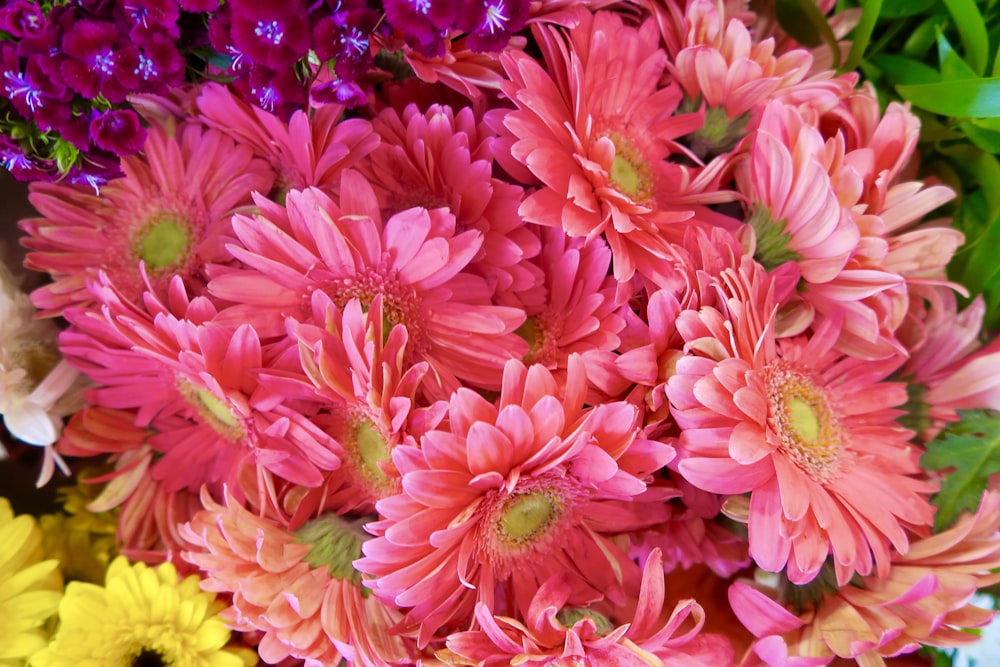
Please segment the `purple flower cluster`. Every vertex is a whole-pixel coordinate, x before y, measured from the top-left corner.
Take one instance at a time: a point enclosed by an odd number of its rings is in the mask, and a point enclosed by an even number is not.
[[[372,65],[371,34],[380,22],[381,12],[361,0],[326,1],[286,0],[282,2],[267,0],[229,0],[209,20],[209,34],[214,50],[229,57],[228,73],[234,77],[234,86],[248,101],[285,118],[311,98],[318,104],[334,102],[350,106],[366,103],[372,85],[363,78]],[[312,53],[321,64],[318,70],[309,57]]]
[[[529,11],[529,0],[387,0],[384,4],[386,19],[397,31],[401,32],[408,45],[425,56],[433,57],[443,55],[446,39],[455,32],[465,34],[468,47],[473,51],[486,52],[500,50],[507,44],[511,35],[524,27]]]
[[[126,102],[132,93],[163,93],[184,82],[186,60],[179,47],[182,12],[195,3],[172,0],[82,0],[61,4],[38,3],[27,0],[7,0],[0,9],[0,106],[4,107],[0,125],[4,140],[0,144],[0,161],[21,180],[52,180],[59,178],[96,185],[119,174],[118,158],[140,150],[147,135],[138,115]]]

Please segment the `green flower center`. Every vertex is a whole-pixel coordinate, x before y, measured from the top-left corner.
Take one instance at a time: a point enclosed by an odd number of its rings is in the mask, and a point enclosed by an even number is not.
[[[685,142],[694,153],[704,160],[709,160],[714,157],[731,151],[746,134],[746,127],[750,119],[750,113],[745,113],[733,119],[729,118],[725,108],[714,108],[708,107],[705,111],[704,123],[702,127],[684,138]],[[689,104],[690,111],[697,111],[699,104]]]
[[[58,350],[53,344],[41,341],[25,341],[17,344],[9,351],[10,361],[10,367],[23,369],[26,373],[19,386],[26,393],[30,393],[42,382],[57,364],[59,360]]]
[[[637,149],[631,140],[614,133],[606,136],[613,142],[615,149],[615,156],[610,167],[609,176],[610,184],[635,202],[646,202],[651,198],[653,187],[653,173],[641,151]]]
[[[775,431],[781,444],[780,451],[818,483],[829,483],[841,475],[845,451],[846,436],[837,412],[829,400],[825,391],[812,376],[779,359],[764,370],[765,384],[769,399],[771,426]]]
[[[391,455],[389,445],[378,428],[371,422],[366,419],[360,419],[355,427],[354,438],[359,464],[362,472],[377,484],[387,482],[389,479],[379,464],[391,460]]]
[[[768,208],[757,204],[747,222],[753,227],[756,239],[756,249],[754,258],[770,271],[790,261],[797,261],[801,259],[801,255],[789,248],[790,234],[785,232],[786,222],[774,220]]]
[[[163,270],[179,264],[188,250],[190,241],[187,227],[181,219],[167,215],[155,219],[142,230],[136,243],[136,255],[144,261],[147,267],[154,270]]]
[[[566,628],[572,628],[580,621],[588,618],[592,620],[595,626],[595,631],[598,636],[603,636],[611,632],[614,628],[608,618],[597,612],[587,608],[571,607],[563,607],[556,615],[557,620]]]
[[[326,567],[332,577],[361,583],[361,574],[353,567],[353,561],[362,556],[361,545],[368,537],[361,527],[371,519],[365,518],[349,521],[333,513],[328,513],[307,522],[294,532],[299,543],[308,544],[311,548],[305,558],[310,567],[317,568]]]
[[[558,508],[553,499],[543,492],[533,492],[523,495],[515,496],[506,503],[499,527],[504,537],[510,541],[521,542],[529,540],[550,525],[558,515]]]
[[[217,396],[210,390],[196,386],[186,379],[180,378],[178,382],[178,388],[181,394],[189,404],[193,406],[203,421],[221,435],[233,441],[240,440],[244,436],[243,422],[232,410],[228,403]]]

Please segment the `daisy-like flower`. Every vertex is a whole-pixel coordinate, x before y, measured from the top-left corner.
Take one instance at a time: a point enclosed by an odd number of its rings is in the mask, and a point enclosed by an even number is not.
[[[68,475],[68,467],[53,447],[61,431],[63,417],[78,409],[81,401],[79,372],[62,359],[56,346],[57,328],[52,322],[34,319],[35,311],[27,295],[20,290],[5,267],[0,264],[0,415],[8,432],[18,440],[45,449],[38,485],[42,485],[50,479],[57,465]],[[0,459],[8,453],[0,443]]]
[[[32,657],[32,665],[39,667],[101,667],[142,664],[187,665],[194,667],[252,667],[255,663],[248,652],[226,649],[231,633],[218,613],[226,606],[212,594],[201,590],[198,576],[193,575],[181,580],[174,566],[168,562],[153,569],[142,563],[131,564],[123,557],[118,557],[108,568],[104,586],[75,581],[68,584],[65,595],[59,605],[59,627],[50,644]]]
[[[249,105],[242,101],[226,86],[209,83],[200,88],[197,104],[199,120],[233,138],[240,146],[247,146],[269,163],[277,176],[275,186],[283,191],[314,186],[331,192],[339,186],[341,170],[352,166],[377,146],[379,140],[368,121],[361,119],[342,119],[343,107],[336,104],[327,104],[308,112],[297,110],[287,122],[259,107]]]
[[[790,581],[803,584],[814,578],[831,555],[839,582],[847,582],[854,573],[871,574],[874,560],[881,574],[890,566],[890,546],[905,554],[908,543],[906,527],[931,525],[934,510],[926,498],[936,487],[920,478],[919,451],[908,442],[913,433],[893,421],[906,398],[905,384],[885,380],[902,363],[898,358],[872,362],[842,356],[831,348],[836,340],[836,326],[823,326],[809,338],[787,339],[775,344],[771,282],[762,266],[746,258],[739,271],[725,271],[716,283],[720,293],[717,307],[681,312],[676,323],[688,353],[676,362],[676,371],[665,386],[673,417],[682,430],[679,440],[678,472],[697,488],[725,495],[749,494],[748,524],[750,554],[762,569],[776,573],[786,568]]]
[[[419,629],[418,642],[424,647],[442,626],[468,622],[478,601],[495,613],[525,609],[540,586],[556,573],[570,574],[570,604],[584,603],[605,595],[621,603],[624,583],[638,576],[635,566],[607,535],[643,525],[642,503],[628,503],[647,490],[644,479],[673,456],[671,447],[639,437],[637,408],[624,402],[609,402],[583,409],[587,385],[582,359],[571,356],[563,394],[551,372],[537,364],[529,368],[514,359],[506,365],[501,396],[496,404],[462,387],[451,396],[447,430],[431,430],[421,438],[421,447],[399,446],[393,452],[393,462],[402,477],[403,492],[376,503],[382,519],[365,527],[377,536],[363,545],[365,557],[355,563],[370,578],[365,581],[380,599],[408,609],[404,628]]]
[[[75,186],[33,182],[29,199],[42,216],[20,221],[26,236],[22,243],[30,249],[24,265],[50,274],[54,281],[33,291],[32,299],[45,315],[60,315],[66,307],[93,303],[86,283],[104,270],[113,284],[129,299],[136,299],[146,286],[139,267],[142,262],[154,289],[163,291],[172,276],[179,275],[199,291],[204,284],[200,272],[205,263],[229,261],[224,244],[230,233],[228,219],[238,207],[249,204],[252,190],[268,191],[274,176],[265,162],[254,158],[250,148],[238,146],[221,133],[193,122],[176,127],[153,125],[142,153],[122,159],[124,177],[107,183],[99,197]]]
[[[189,299],[179,276],[168,285],[168,297],[161,302],[150,290],[144,294],[144,308],[129,302],[109,284],[103,273],[92,287],[103,308],[103,317],[79,308],[66,313],[75,328],[61,335],[62,350],[101,386],[90,392],[92,404],[115,409],[136,410],[136,426],[152,426],[157,433],[148,442],[163,454],[152,468],[153,478],[165,481],[168,493],[184,488],[195,493],[206,483],[218,494],[223,483],[236,488],[239,469],[245,462],[256,466],[259,474],[269,473],[305,486],[318,486],[322,480],[321,472],[338,468],[340,447],[294,407],[259,389],[259,370],[281,364],[282,346],[264,346],[251,325],[233,327],[215,322],[215,309],[204,296]]]
[[[183,556],[207,575],[202,585],[207,591],[232,593],[232,604],[220,615],[232,627],[243,632],[259,631],[263,635],[257,650],[262,660],[275,665],[289,656],[305,660],[308,665],[337,665],[343,658],[354,664],[379,666],[413,661],[414,648],[411,642],[390,631],[402,615],[394,609],[386,606],[363,590],[360,574],[351,564],[360,554],[360,543],[368,537],[357,523],[327,512],[291,531],[271,519],[246,510],[229,495],[226,505],[217,504],[207,495],[202,497],[206,508],[181,529],[188,544]]]
[[[482,233],[472,230],[457,232],[454,215],[443,209],[410,208],[383,221],[372,187],[355,171],[345,171],[339,204],[316,188],[288,193],[287,208],[260,198],[261,216],[234,216],[233,225],[241,243],[228,249],[247,268],[219,270],[210,283],[211,294],[237,304],[221,312],[222,320],[236,323],[249,322],[261,336],[282,335],[285,330],[285,316],[308,322],[312,316],[311,293],[321,289],[341,308],[354,297],[366,305],[379,293],[388,324],[405,324],[409,335],[406,362],[427,361],[444,396],[458,385],[458,377],[488,389],[498,389],[504,361],[525,354],[528,345],[513,332],[524,320],[523,310],[491,305],[492,293],[486,280],[465,270],[482,245]]]
[[[42,534],[33,517],[26,515],[15,516],[8,500],[0,496],[0,619],[0,666],[19,667],[25,664],[25,660],[46,644],[48,637],[45,627],[46,621],[56,613],[63,592],[58,560],[43,560]]]
[[[700,644],[692,641],[701,632],[705,614],[694,600],[679,601],[665,621],[661,620],[664,603],[663,569],[659,551],[654,550],[646,562],[636,608],[626,624],[615,627],[605,615],[594,609],[567,607],[570,587],[567,574],[555,575],[541,586],[531,601],[524,621],[504,616],[495,616],[484,603],[476,604],[475,616],[480,629],[452,634],[446,639],[447,650],[437,651],[437,657],[447,664],[486,667],[509,665],[540,667],[553,664],[634,665],[691,667],[732,665],[732,648],[721,636]]]
[[[483,244],[467,268],[487,279],[496,292],[519,291],[535,286],[540,278],[534,266],[524,261],[538,255],[539,243],[517,212],[522,196],[522,188],[493,177],[493,134],[484,123],[477,122],[470,107],[454,112],[451,107],[435,104],[422,114],[415,104],[409,104],[401,114],[390,108],[384,110],[373,120],[373,127],[382,142],[358,168],[368,179],[375,191],[385,218],[414,206],[429,208],[447,207],[455,216],[457,231],[473,229],[483,233]]]
[[[792,586],[780,591],[768,586],[760,590],[744,582],[735,582],[730,589],[730,601],[741,622],[759,639],[753,649],[768,666],[826,664],[836,656],[855,660],[861,665],[884,665],[882,658],[912,652],[924,645],[954,647],[974,644],[980,637],[966,630],[986,626],[996,613],[969,602],[978,589],[1000,582],[1000,545],[995,538],[1000,525],[1000,494],[985,493],[976,515],[965,513],[953,527],[937,534],[914,540],[908,553],[895,555],[885,575],[868,577],[841,587],[832,584],[825,591],[815,585],[804,589]]]
[[[558,27],[536,26],[535,33],[544,54],[544,66],[522,51],[506,51],[499,57],[510,80],[501,89],[518,108],[502,116],[506,131],[514,140],[509,153],[543,184],[521,204],[520,213],[528,221],[549,226],[561,226],[570,236],[592,238],[603,234],[614,254],[614,276],[623,282],[637,271],[655,280],[659,277],[658,262],[666,256],[669,240],[663,229],[693,216],[692,210],[670,210],[674,202],[663,193],[676,194],[665,160],[671,150],[671,141],[700,127],[698,114],[674,115],[683,94],[678,86],[657,87],[666,63],[666,54],[659,48],[656,22],[649,19],[638,28],[626,27],[618,14],[579,9],[578,23],[565,39]]]
[[[399,477],[391,462],[391,449],[402,443],[414,444],[424,432],[437,425],[446,410],[445,401],[423,406],[418,397],[420,385],[428,371],[428,363],[422,362],[409,366],[403,363],[408,337],[405,326],[387,327],[381,294],[375,296],[366,312],[358,299],[351,299],[341,311],[324,292],[313,292],[313,321],[324,325],[289,322],[292,336],[297,340],[302,368],[302,373],[286,373],[280,377],[264,374],[262,379],[268,390],[289,397],[299,396],[306,400],[319,401],[325,407],[311,419],[337,440],[343,448],[341,466],[318,492],[323,495],[323,505],[341,513],[359,509],[374,512],[375,501],[400,492]]]

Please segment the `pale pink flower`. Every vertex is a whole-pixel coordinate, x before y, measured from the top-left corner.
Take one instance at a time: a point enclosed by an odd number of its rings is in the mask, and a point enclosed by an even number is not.
[[[988,491],[975,515],[964,514],[951,529],[912,541],[908,554],[895,554],[889,571],[878,577],[866,577],[838,588],[822,590],[817,586],[785,588],[783,599],[778,591],[766,589],[767,593],[741,581],[730,587],[730,601],[741,622],[759,638],[753,650],[768,666],[826,664],[836,656],[856,660],[859,665],[885,665],[884,657],[914,652],[922,646],[955,647],[975,643],[980,637],[965,630],[985,626],[995,613],[969,603],[977,590],[1000,582],[1000,543],[996,538],[1000,523],[1000,496]]]
[[[250,202],[251,191],[269,191],[274,176],[270,168],[246,147],[236,145],[223,134],[190,121],[177,127],[153,125],[142,152],[122,159],[123,177],[107,183],[97,197],[81,187],[52,183],[32,183],[29,199],[42,216],[21,221],[23,244],[31,250],[24,265],[50,274],[54,281],[33,291],[32,300],[46,315],[58,315],[68,306],[93,303],[86,284],[102,270],[127,299],[135,299],[147,288],[139,269],[142,262],[153,289],[161,294],[173,275],[179,275],[197,292],[204,286],[202,270],[205,263],[229,261],[224,245],[230,238],[229,216]]]
[[[811,580],[831,555],[839,581],[846,582],[854,573],[871,574],[874,563],[883,574],[889,565],[890,547],[905,553],[908,541],[906,527],[930,525],[934,512],[926,497],[936,488],[920,478],[919,451],[908,442],[913,434],[893,421],[907,397],[904,384],[885,380],[902,362],[901,358],[872,362],[842,356],[831,349],[837,337],[835,326],[823,326],[808,338],[787,339],[776,345],[770,281],[761,267],[747,258],[739,271],[725,271],[718,280],[719,306],[680,313],[677,322],[687,354],[678,361],[666,388],[674,420],[680,427],[678,470],[695,487],[725,495],[751,494],[747,519],[751,555],[761,568],[774,573],[786,568],[789,580],[799,584]]]
[[[582,359],[571,356],[563,395],[551,373],[539,364],[528,368],[515,359],[507,363],[499,401],[493,404],[464,387],[451,396],[447,430],[431,430],[422,437],[420,448],[400,446],[393,451],[393,461],[402,476],[403,493],[380,501],[376,506],[383,519],[367,526],[377,537],[363,545],[365,556],[355,565],[371,578],[365,581],[379,598],[407,609],[404,628],[418,631],[419,645],[425,646],[441,627],[468,622],[478,601],[496,614],[525,610],[539,587],[556,573],[570,574],[568,603],[581,604],[603,596],[622,604],[626,585],[637,576],[634,565],[608,535],[643,526],[643,504],[634,499],[646,491],[646,478],[674,455],[670,446],[639,438],[637,409],[620,401],[583,409],[586,382]]]
[[[637,271],[654,281],[659,278],[658,263],[667,254],[670,238],[683,228],[673,223],[690,220],[694,210],[675,208],[688,192],[680,192],[666,159],[673,150],[673,140],[697,129],[702,124],[697,114],[675,115],[682,93],[677,85],[659,89],[659,80],[666,63],[666,54],[658,48],[657,26],[650,19],[637,28],[624,25],[620,15],[604,11],[593,15],[580,8],[577,26],[567,35],[553,26],[536,26],[535,33],[545,60],[541,64],[522,51],[506,51],[499,57],[510,80],[501,89],[518,108],[502,115],[502,123],[513,142],[509,154],[543,184],[519,208],[525,220],[548,226],[561,226],[570,236],[592,238],[603,234],[613,252],[615,278],[628,281]]]
[[[410,642],[391,631],[401,614],[362,591],[361,576],[350,563],[360,554],[360,544],[367,537],[359,524],[333,514],[323,514],[292,530],[266,515],[258,515],[244,508],[230,495],[223,506],[207,495],[202,495],[204,509],[179,528],[188,549],[182,555],[202,571],[204,590],[232,593],[232,605],[220,613],[229,626],[241,632],[260,632],[259,656],[270,665],[290,657],[301,659],[310,667],[338,664],[343,658],[350,663],[372,667],[413,662],[415,652]]]
[[[645,564],[641,586],[634,611],[624,624],[614,627],[610,619],[596,609],[567,607],[571,586],[568,574],[555,575],[541,586],[531,601],[523,620],[493,613],[485,603],[476,603],[475,616],[479,629],[450,634],[446,642],[447,650],[437,651],[437,657],[447,664],[486,667],[505,665],[524,665],[528,667],[543,667],[554,664],[679,666],[684,667],[723,667],[734,664],[732,647],[720,637],[704,642],[692,641],[700,634],[704,621],[704,612],[694,600],[679,600],[665,620],[663,570],[659,552],[654,550]]]
[[[156,429],[149,444],[162,454],[150,470],[155,479],[165,481],[168,492],[184,488],[196,493],[204,483],[218,493],[224,483],[234,488],[241,465],[256,466],[259,475],[272,474],[306,486],[319,486],[323,472],[339,467],[340,446],[296,410],[260,387],[259,370],[281,365],[282,346],[264,346],[250,324],[233,327],[215,322],[215,310],[205,297],[188,298],[179,276],[171,281],[165,301],[146,291],[142,306],[127,302],[101,274],[92,291],[102,305],[103,316],[87,310],[72,309],[65,314],[74,326],[62,335],[60,343],[68,359],[101,385],[88,393],[92,404],[120,410],[136,410],[135,425]]]
[[[208,287],[213,295],[237,304],[221,312],[222,320],[234,323],[250,322],[263,337],[284,334],[286,315],[302,322],[312,318],[311,293],[322,289],[339,308],[355,297],[367,305],[376,294],[381,294],[388,324],[405,324],[409,335],[406,363],[429,362],[434,377],[424,384],[426,391],[451,392],[461,378],[484,388],[498,389],[504,361],[525,354],[528,345],[513,332],[525,320],[522,310],[491,305],[491,291],[486,280],[465,270],[482,245],[482,233],[472,230],[457,232],[454,215],[443,209],[410,208],[383,221],[372,187],[356,172],[346,171],[339,204],[317,189],[289,192],[286,207],[259,197],[260,216],[234,216],[233,227],[242,244],[230,246],[230,251],[246,268],[219,270]]]
[[[380,145],[357,167],[374,189],[385,218],[415,206],[431,209],[445,206],[455,217],[457,231],[476,230],[483,234],[482,245],[467,269],[486,278],[495,292],[527,290],[539,282],[540,276],[535,266],[524,261],[538,254],[539,242],[517,213],[522,197],[522,188],[493,177],[494,164],[492,150],[495,134],[475,118],[470,107],[454,111],[451,107],[434,104],[424,113],[411,103],[400,114],[390,107],[384,110],[372,121],[373,129],[381,139]]]
[[[308,112],[300,110],[293,113],[287,122],[267,111],[243,102],[226,86],[210,83],[201,87],[197,102],[199,120],[233,138],[239,145],[251,148],[256,155],[265,159],[277,175],[276,185],[282,192],[314,186],[331,192],[340,186],[340,173],[355,164],[378,145],[378,136],[374,134],[368,121],[360,118],[342,119],[344,108],[336,104],[327,104]],[[267,195],[267,189],[255,188]]]

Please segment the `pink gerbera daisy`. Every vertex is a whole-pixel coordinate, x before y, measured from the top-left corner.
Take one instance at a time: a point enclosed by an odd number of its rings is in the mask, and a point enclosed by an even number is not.
[[[180,528],[188,550],[182,555],[206,576],[201,585],[207,591],[232,593],[232,604],[221,613],[229,625],[238,631],[263,633],[257,650],[263,661],[274,665],[291,656],[305,661],[309,665],[337,665],[343,658],[353,664],[380,667],[414,661],[413,643],[390,631],[401,614],[363,591],[361,576],[350,563],[360,554],[360,544],[367,537],[359,524],[333,514],[322,514],[293,531],[266,515],[260,516],[242,507],[231,495],[223,506],[203,494],[204,509]]]
[[[204,284],[201,271],[205,263],[229,261],[224,245],[230,234],[229,219],[235,210],[249,204],[252,191],[269,191],[274,175],[265,162],[254,158],[251,149],[236,145],[221,133],[191,121],[178,127],[153,125],[141,154],[122,158],[123,178],[110,181],[97,197],[76,186],[34,182],[29,199],[42,216],[21,221],[21,227],[27,234],[22,243],[32,251],[27,256],[26,267],[50,273],[54,281],[33,291],[32,300],[47,315],[58,315],[68,306],[92,303],[86,284],[102,270],[127,299],[135,299],[147,287],[139,269],[142,262],[154,291],[162,292],[173,275],[179,275],[198,292]]]
[[[365,312],[359,299],[351,299],[342,310],[336,307],[325,293],[317,291],[312,294],[313,321],[324,326],[289,320],[290,332],[298,344],[302,370],[276,376],[265,373],[264,380],[269,390],[287,398],[298,397],[308,401],[317,401],[324,407],[310,419],[336,439],[343,448],[342,465],[308,502],[339,512],[358,510],[374,512],[374,502],[401,491],[399,476],[391,461],[392,449],[402,443],[415,444],[423,433],[437,425],[448,407],[444,401],[424,406],[416,396],[429,367],[425,361],[410,366],[403,363],[409,336],[404,325],[388,328],[381,294],[375,296]]]
[[[527,667],[543,667],[554,664],[610,665],[635,665],[692,667],[732,665],[733,649],[722,637],[698,637],[704,623],[704,612],[694,600],[684,600],[677,603],[667,618],[663,621],[664,601],[663,568],[659,552],[654,550],[645,565],[636,608],[626,623],[615,628],[608,618],[595,609],[566,606],[571,586],[567,574],[555,575],[543,584],[532,599],[523,622],[511,617],[496,615],[483,603],[476,604],[475,615],[479,630],[452,633],[447,640],[447,650],[437,652],[437,657],[449,665],[474,665],[478,667],[499,667],[503,665],[523,665]]]
[[[104,317],[80,308],[66,312],[74,327],[63,334],[60,341],[67,358],[102,385],[89,393],[93,404],[115,409],[136,410],[136,426],[152,426],[157,433],[148,442],[163,455],[151,469],[154,479],[165,481],[170,491],[186,488],[196,493],[204,483],[218,493],[224,483],[236,488],[239,469],[245,463],[255,464],[259,474],[273,474],[305,486],[319,486],[323,472],[338,468],[340,446],[296,410],[260,388],[259,370],[281,365],[282,346],[263,346],[251,325],[232,327],[214,322],[215,310],[204,296],[189,300],[179,277],[172,279],[166,300],[160,302],[151,291],[144,294],[144,307],[129,303],[101,275],[93,290],[102,304]]]
[[[230,250],[247,268],[219,270],[208,287],[213,295],[239,304],[221,313],[226,322],[250,322],[263,337],[284,334],[286,315],[305,322],[312,318],[311,293],[321,289],[341,308],[353,297],[367,304],[380,293],[384,310],[389,324],[405,324],[408,331],[407,362],[428,361],[438,383],[448,393],[463,379],[485,388],[498,389],[503,362],[512,357],[522,358],[528,345],[513,332],[525,320],[522,310],[491,305],[491,291],[485,279],[464,270],[481,246],[482,234],[474,230],[457,233],[454,216],[443,209],[410,208],[383,221],[378,203],[370,185],[354,171],[344,174],[339,205],[317,189],[289,192],[286,208],[260,197],[261,216],[234,216],[233,227],[242,244],[230,246]]]
[[[643,478],[661,467],[674,454],[669,446],[639,438],[637,408],[621,401],[582,409],[587,386],[582,359],[572,356],[563,395],[551,373],[539,364],[528,368],[515,359],[507,363],[499,402],[491,403],[472,390],[460,389],[450,398],[449,430],[431,430],[422,437],[420,448],[400,446],[393,451],[393,461],[402,476],[403,492],[376,504],[383,519],[368,526],[377,537],[364,545],[358,568],[372,577],[367,583],[379,598],[408,609],[405,628],[419,628],[419,644],[424,647],[442,626],[467,623],[477,601],[496,614],[525,609],[538,588],[554,574],[569,574],[570,604],[580,604],[605,596],[622,603],[623,584],[636,575],[634,563],[606,535],[643,525],[642,503],[630,503],[647,489]]]
[[[665,160],[672,151],[672,140],[696,130],[702,122],[697,114],[674,115],[683,93],[677,86],[658,87],[667,57],[660,48],[656,24],[650,19],[637,28],[625,26],[617,13],[579,10],[577,24],[567,37],[556,27],[536,25],[535,34],[544,54],[544,65],[522,51],[504,51],[500,59],[510,79],[501,89],[518,108],[503,115],[503,125],[514,140],[509,153],[543,184],[521,204],[520,213],[528,221],[550,226],[561,226],[570,236],[592,238],[603,234],[614,254],[614,276],[624,282],[637,271],[655,280],[659,277],[658,263],[667,253],[669,238],[663,229],[693,216],[692,210],[672,210],[678,195]]]
[[[783,591],[759,585],[760,590],[744,582],[733,583],[729,595],[732,608],[744,625],[759,638],[753,650],[768,666],[801,665],[824,665],[837,656],[855,660],[862,665],[884,665],[882,658],[914,652],[922,646],[959,647],[981,640],[968,629],[984,627],[996,613],[970,604],[970,599],[977,590],[1000,582],[1000,543],[996,538],[1000,523],[1000,495],[986,493],[975,516],[967,513],[952,527],[937,534],[914,540],[907,555],[896,554],[888,571],[879,577],[867,577],[839,588],[827,588],[786,586]]]
[[[834,325],[819,328],[811,338],[788,339],[775,344],[771,283],[761,267],[747,258],[739,271],[725,271],[717,282],[719,306],[681,312],[676,323],[688,353],[676,362],[676,371],[666,384],[674,420],[681,428],[678,471],[692,484],[707,491],[727,495],[750,493],[748,523],[750,554],[761,568],[775,573],[787,568],[788,579],[796,583],[809,582],[832,555],[839,582],[846,582],[855,573],[870,574],[874,561],[883,574],[890,563],[890,545],[904,554],[908,543],[905,527],[930,525],[934,512],[926,497],[936,488],[920,478],[919,451],[908,442],[913,434],[893,421],[907,397],[904,383],[884,381],[902,362],[898,359],[870,362],[842,356],[831,349],[837,335]]]
[[[296,111],[287,122],[265,110],[242,101],[226,86],[210,83],[201,87],[197,102],[199,120],[234,138],[241,146],[247,146],[268,162],[277,174],[276,186],[283,191],[314,186],[331,192],[339,186],[341,170],[351,167],[377,146],[379,137],[372,132],[371,124],[362,118],[342,119],[343,107],[336,104],[327,104],[309,111]]]
[[[517,212],[522,196],[521,188],[493,177],[492,143],[495,136],[483,123],[477,122],[471,109],[463,108],[456,113],[449,107],[435,104],[422,114],[415,104],[409,104],[401,114],[390,108],[383,110],[372,122],[381,143],[357,168],[372,184],[385,218],[414,206],[429,208],[447,207],[455,217],[458,231],[477,230],[483,234],[483,244],[468,266],[469,270],[485,277],[496,292],[526,290],[539,281],[538,270],[523,261],[538,254],[539,243]]]

